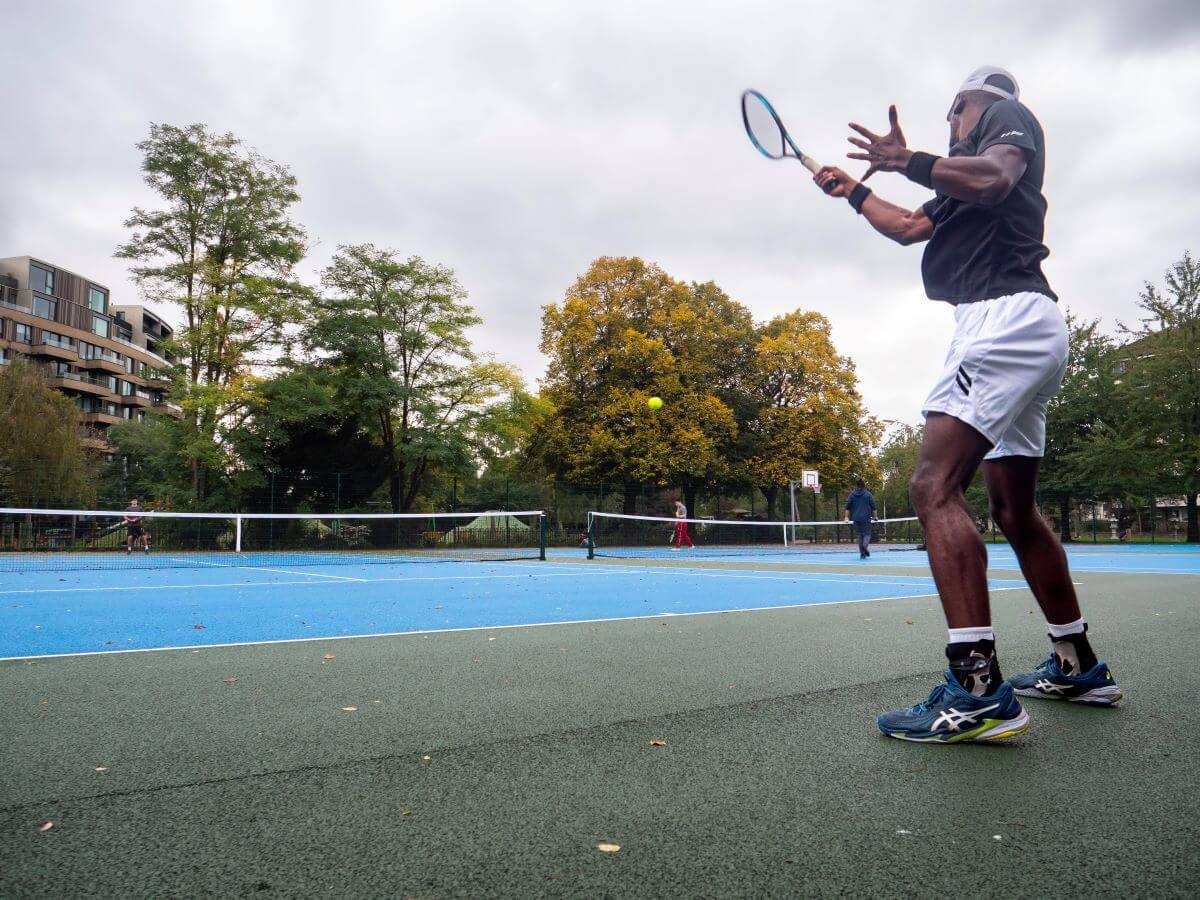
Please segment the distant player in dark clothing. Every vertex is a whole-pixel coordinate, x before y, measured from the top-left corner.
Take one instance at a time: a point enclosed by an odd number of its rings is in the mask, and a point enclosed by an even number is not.
[[[856,489],[850,493],[847,499],[845,510],[846,521],[853,523],[854,530],[858,540],[860,559],[870,557],[869,546],[872,534],[872,521],[875,517],[876,508],[873,496],[870,491],[866,490],[864,481],[860,479],[856,483]]]
[[[143,517],[140,513],[145,512],[139,504],[138,497],[133,497],[123,519],[126,526],[127,536],[127,555],[131,554],[136,541],[140,539],[145,553],[149,553],[149,536],[143,528]]]
[[[954,305],[956,326],[943,373],[923,405],[926,422],[922,446],[911,484],[911,496],[924,529],[931,568],[949,625],[948,675],[924,703],[878,717],[883,733],[906,740],[941,742],[1003,739],[1027,730],[1029,718],[1013,693],[1109,706],[1123,697],[1110,671],[1091,649],[1062,547],[1035,508],[1035,492],[1040,459],[1044,453],[1047,403],[1057,394],[1068,361],[1065,321],[1040,265],[1049,252],[1043,241],[1046,200],[1042,193],[1046,154],[1042,125],[1020,101],[1015,77],[996,66],[972,71],[957,92],[949,109],[950,146],[947,158],[908,149],[894,106],[889,109],[890,131],[880,136],[853,122],[850,142],[863,151],[848,154],[869,163],[863,182],[876,172],[901,172],[936,195],[915,211],[888,203],[840,169],[825,166],[813,180],[843,198],[881,234],[903,245],[927,241],[921,268],[927,296]],[[987,555],[963,492],[982,462],[994,519],[1005,534],[1049,625],[1052,654],[1037,670],[1003,681],[996,654],[986,575]]]

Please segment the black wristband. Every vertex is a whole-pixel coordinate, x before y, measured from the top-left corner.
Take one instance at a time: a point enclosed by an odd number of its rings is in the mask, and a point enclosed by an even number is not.
[[[862,215],[862,207],[866,199],[873,191],[860,182],[855,187],[848,196],[849,205],[854,209],[856,213]]]
[[[942,157],[918,151],[913,153],[907,166],[905,172],[907,178],[927,188],[932,189],[932,170],[934,163]]]

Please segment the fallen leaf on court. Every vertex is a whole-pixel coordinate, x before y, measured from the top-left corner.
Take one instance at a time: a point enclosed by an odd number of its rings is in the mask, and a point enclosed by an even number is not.
[[[620,845],[613,843],[602,842],[597,845],[596,849],[602,852],[616,852],[620,850]]]
[[[494,637],[490,637],[489,636],[488,641],[493,641],[497,639]]]
[[[993,840],[998,841],[1002,841],[1003,839],[1002,835],[996,834],[998,835],[993,835]]]
[[[444,606],[439,604],[434,606],[434,609],[442,609],[445,607]]]
[[[101,766],[99,767],[95,767],[95,771],[100,773],[108,771],[108,767],[105,767]]]
[[[48,831],[54,827],[54,821],[47,820],[39,826],[39,831],[44,832]]]
[[[905,835],[909,835],[913,833],[911,830],[905,829],[897,829],[896,832],[898,834]]]
[[[357,711],[358,708],[353,706],[350,706],[346,707],[342,707],[341,710],[350,712],[351,711]]]
[[[664,740],[658,739],[654,739],[649,741],[650,746],[666,746],[668,741]]]
[[[203,630],[207,627],[206,626],[202,624],[194,624],[193,627],[196,630]]]
[[[229,677],[225,679],[224,678],[224,682],[228,684],[233,684],[237,682],[237,677]]]
[[[334,654],[330,653],[326,653],[323,657],[324,660],[331,660],[336,658]]]
[[[422,760],[425,761],[429,761],[431,760],[431,756],[427,754],[422,756]]]
[[[906,625],[913,625],[914,621],[910,619],[906,619],[905,622]]]
[[[413,815],[413,812],[410,810],[405,810],[400,814],[403,816],[408,817]]]

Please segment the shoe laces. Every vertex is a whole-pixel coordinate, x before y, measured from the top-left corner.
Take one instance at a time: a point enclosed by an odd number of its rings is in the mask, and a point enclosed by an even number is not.
[[[910,709],[910,713],[917,714],[924,713],[931,707],[941,702],[948,690],[946,683],[940,683],[933,688],[927,700],[917,704]]]

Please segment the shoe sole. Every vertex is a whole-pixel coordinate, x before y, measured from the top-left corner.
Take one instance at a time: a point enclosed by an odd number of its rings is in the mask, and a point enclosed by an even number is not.
[[[914,737],[899,733],[883,732],[886,736],[910,742],[945,744],[969,742],[989,742],[1002,740],[1020,735],[1028,730],[1030,722],[1027,712],[1022,710],[1021,715],[1015,719],[1005,720],[987,719],[980,728],[960,735],[919,737]]]
[[[1083,694],[1071,696],[1043,692],[1036,688],[1014,688],[1014,692],[1021,696],[1078,703],[1100,706],[1113,706],[1122,700],[1124,696],[1122,691],[1117,685],[1109,685],[1093,689]]]

